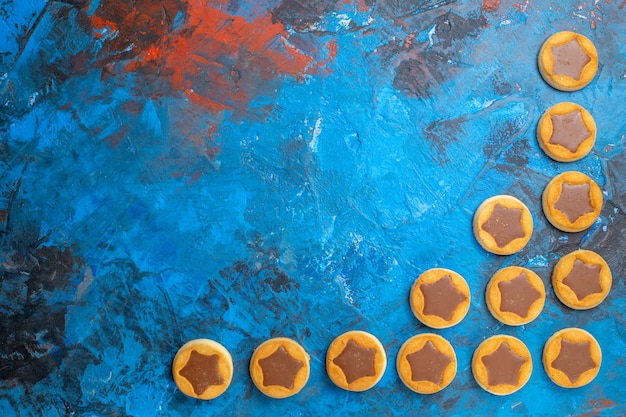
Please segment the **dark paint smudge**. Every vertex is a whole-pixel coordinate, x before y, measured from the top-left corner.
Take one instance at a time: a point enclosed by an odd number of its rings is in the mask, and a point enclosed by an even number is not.
[[[158,55],[157,46],[167,43],[167,39],[173,28],[173,20],[177,13],[186,11],[186,2],[179,0],[146,0],[139,2],[133,1],[103,0],[96,11],[89,19],[93,28],[96,30],[95,37],[103,40],[104,44],[98,55],[98,65],[103,66],[109,63],[138,58],[148,72],[158,72],[158,67],[150,65]]]
[[[456,50],[452,47],[454,43],[470,36],[476,36],[477,31],[486,24],[486,18],[481,15],[471,18],[464,18],[450,11],[436,18],[428,27],[435,27],[432,47],[417,53],[415,58],[408,59],[400,62],[395,71],[395,77],[393,81],[393,87],[409,95],[424,99],[430,97],[439,92],[438,86],[454,75],[460,68],[453,63],[458,62]],[[415,47],[411,45],[410,49]]]
[[[380,0],[378,3],[377,8],[380,13],[385,16],[393,19],[400,18],[411,15],[417,14],[454,3],[456,0]]]
[[[491,131],[490,135],[483,148],[483,153],[487,158],[492,159],[501,154],[520,134],[526,122],[526,117],[519,116],[514,118],[496,122]],[[520,158],[527,158],[528,150],[514,148],[513,151],[517,150]],[[513,156],[509,152],[509,157]]]
[[[323,15],[335,9],[339,0],[313,0],[304,2],[297,0],[284,0],[272,11],[272,22],[277,23],[279,22],[299,32],[304,31],[320,21]]]
[[[424,129],[425,138],[430,142],[435,151],[434,154],[437,155],[438,161],[441,166],[451,160],[447,157],[447,148],[452,143],[458,142],[466,134],[463,128],[463,124],[467,121],[463,118],[456,118],[458,119],[440,120],[433,122]]]
[[[96,13],[90,18],[96,38],[101,38],[105,45],[98,55],[98,60],[95,65],[114,72],[117,64],[122,64],[123,71],[140,73],[151,76],[164,76],[171,87],[162,94],[183,94],[193,103],[215,113],[233,109],[240,114],[246,113],[252,100],[259,96],[271,95],[277,89],[280,75],[300,76],[317,72],[325,63],[315,59],[315,51],[305,51],[299,48],[281,21],[269,13],[261,15],[250,21],[241,16],[228,13],[233,7],[224,7],[218,2],[208,5],[199,0],[184,2],[179,0],[136,2],[117,2],[109,0],[100,5]],[[184,26],[180,28],[173,28],[174,17],[181,13],[186,16]],[[83,66],[85,61],[83,57],[75,59]]]
[[[82,258],[74,256],[69,248],[45,247],[33,247],[37,244],[31,241],[35,234],[28,233],[22,237],[31,242],[25,251],[23,245],[10,245],[11,238],[7,236],[3,239],[2,253],[6,257],[1,269],[0,286],[2,290],[2,298],[12,299],[13,309],[0,311],[0,333],[6,335],[5,341],[0,348],[2,363],[0,367],[0,380],[12,380],[23,386],[28,387],[45,378],[58,368],[65,354],[64,334],[67,302],[48,304],[51,294],[57,291],[65,292],[71,284],[72,278],[78,275],[84,265]]]
[[[530,146],[529,146],[527,138],[523,138],[514,142],[511,147],[507,148],[504,153],[504,161],[509,165],[509,169],[515,172],[519,170],[528,165],[529,161],[529,152]]]

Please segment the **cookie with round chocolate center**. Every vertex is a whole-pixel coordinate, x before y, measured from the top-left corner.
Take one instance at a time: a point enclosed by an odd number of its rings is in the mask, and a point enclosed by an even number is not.
[[[233,372],[232,357],[226,348],[217,342],[207,339],[196,339],[188,342],[179,349],[173,361],[172,368],[173,379],[179,389],[188,396],[205,400],[213,399],[224,393],[231,383]]]
[[[473,220],[473,232],[478,243],[487,251],[500,255],[509,255],[519,251],[524,248],[530,239],[533,229],[533,222],[531,214],[527,206],[518,199],[508,195],[497,195],[487,199],[477,208]]]
[[[544,189],[542,196],[542,206],[544,214],[550,223],[555,227],[566,232],[578,232],[589,228],[599,216],[603,205],[603,198],[601,189],[591,178],[581,172],[569,171],[558,175],[551,180]]]
[[[588,384],[598,375],[602,360],[602,354],[600,346],[596,339],[585,330],[577,328],[567,328],[556,332],[549,338],[544,347],[542,359],[545,371],[551,380],[556,384],[565,388],[577,388]]]
[[[358,392],[368,390],[377,384],[384,374],[386,367],[386,354],[383,346],[377,338],[369,333],[355,330],[344,333],[337,337],[329,346],[326,357],[326,368],[329,378],[338,386],[346,390]]]
[[[552,285],[556,295],[562,303],[573,309],[584,310],[596,307],[606,298],[610,291],[612,284],[612,273],[606,261],[597,253],[587,250],[577,250],[562,257],[555,266],[552,273]]]
[[[545,288],[543,282],[539,276],[531,270],[517,266],[512,266],[498,270],[491,278],[486,289],[486,300],[488,308],[492,315],[502,323],[513,326],[518,326],[526,324],[532,321],[541,313],[545,300]]]
[[[280,337],[267,340],[255,349],[250,362],[250,374],[253,382],[258,389],[267,396],[274,398],[285,398],[297,394],[307,383],[310,372],[310,357],[301,345],[289,338]]]
[[[441,336],[431,333],[425,333],[414,336],[406,341],[401,347],[396,359],[396,366],[399,377],[408,388],[420,394],[431,394],[441,391],[450,384],[456,375],[457,365],[457,360],[455,352],[451,344]]]
[[[459,274],[446,268],[433,268],[424,272],[417,278],[412,286],[410,294],[410,306],[415,316],[424,324],[429,327],[438,329],[450,327],[460,322],[466,316],[470,303],[470,291],[465,279]]]
[[[598,66],[598,56],[595,46],[586,36],[570,31],[562,31],[554,34],[547,39],[540,49],[538,56],[538,65],[540,73],[544,80],[555,89],[566,91],[573,91],[581,89],[590,83],[595,76]]]
[[[485,340],[478,346],[473,355],[472,362],[472,372],[478,384],[486,391],[496,395],[509,395],[521,389],[528,381],[532,373],[532,360],[529,350],[523,342],[515,337],[504,335],[496,335]]]
[[[537,134],[537,139],[540,147],[548,156],[557,161],[564,162],[571,162],[581,159],[589,153],[594,145],[596,137],[596,127],[594,119],[588,111],[578,104],[567,102],[562,102],[551,107],[545,112],[538,123]]]

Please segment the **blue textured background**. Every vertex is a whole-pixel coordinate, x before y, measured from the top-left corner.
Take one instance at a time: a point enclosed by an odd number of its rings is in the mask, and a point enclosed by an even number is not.
[[[626,241],[626,1],[573,1],[367,0],[265,1],[211,0],[0,0],[0,416],[10,416],[411,415],[461,414],[614,416],[626,415],[625,255]],[[439,332],[457,349],[458,374],[450,386],[438,394],[423,397],[406,389],[395,373],[395,356],[401,344],[413,334],[429,331],[412,316],[408,301],[409,288],[418,274],[431,267],[447,267],[464,275],[472,291],[471,311],[459,325]],[[184,396],[174,387],[169,368],[181,344],[198,336],[219,340],[233,355],[235,370],[232,386],[218,399],[204,403]],[[334,337],[352,328],[370,331],[383,342],[390,362],[381,383],[366,393],[349,393],[334,386],[324,373],[324,353]],[[274,335],[296,338],[311,355],[311,378],[301,394],[285,400],[268,399],[255,389],[246,371],[253,348]],[[554,175],[572,169],[588,173],[603,188],[605,203],[600,219],[586,232],[566,234],[551,227],[541,212],[541,190]],[[471,228],[472,213],[484,198],[507,192],[527,203],[533,214],[536,230],[524,251],[506,258],[488,254],[474,241]],[[484,338],[500,333],[517,336],[529,346],[535,367],[528,385],[513,395],[498,398],[483,391],[471,377],[471,353]],[[588,36],[598,48],[600,64],[596,78],[583,91],[560,93],[541,81],[535,59],[542,42],[557,30],[575,30]],[[491,317],[484,303],[484,288],[493,271],[508,264],[530,267],[544,279],[548,291],[545,309],[536,321],[518,328],[504,326]],[[599,252],[613,270],[613,288],[606,301],[592,311],[572,311],[558,302],[549,284],[550,271],[560,256],[581,247]],[[537,147],[535,126],[544,109],[566,99],[584,105],[595,118],[599,133],[593,152],[583,160],[569,164],[553,162]],[[560,389],[547,378],[541,364],[542,345],[555,330],[579,326],[598,337],[604,356],[599,376],[588,386],[573,390]]]

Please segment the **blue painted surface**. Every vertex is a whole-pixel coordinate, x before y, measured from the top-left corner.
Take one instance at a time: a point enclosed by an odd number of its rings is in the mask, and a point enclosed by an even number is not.
[[[0,334],[6,342],[0,349],[0,416],[44,416],[367,415],[535,415],[626,415],[625,334],[626,161],[624,104],[626,100],[626,12],[619,2],[579,2],[445,1],[318,1],[304,7],[287,0],[258,2],[179,0],[134,2],[119,0],[48,2],[0,1],[0,65],[0,257]],[[405,339],[428,330],[412,314],[407,299],[412,282],[424,269],[447,267],[464,275],[473,294],[469,315],[454,328],[436,331],[453,343],[458,359],[458,374],[450,386],[438,394],[423,397],[406,389],[395,374],[395,355]],[[171,359],[182,344],[199,336],[218,340],[232,352],[235,368],[233,383],[224,395],[208,403],[187,398],[177,390],[170,376]],[[334,337],[352,328],[370,331],[383,342],[389,359],[387,371],[378,386],[365,393],[349,393],[334,386],[324,372],[324,353]],[[311,355],[311,378],[301,394],[285,400],[268,399],[255,389],[246,371],[253,348],[274,335],[296,338]],[[554,229],[541,213],[541,190],[554,175],[572,169],[587,173],[601,185],[606,200],[599,220],[586,232],[567,234]],[[588,36],[598,48],[601,66],[592,84],[574,94],[555,91],[540,79],[535,60],[541,43],[556,30],[575,30]],[[531,209],[536,228],[528,246],[518,254],[502,257],[485,253],[474,240],[470,224],[475,209],[485,198],[504,192],[522,199]],[[470,371],[471,354],[483,339],[498,333],[514,335],[529,345],[535,367],[528,385],[511,396],[497,397],[480,390]],[[582,160],[568,165],[551,161],[535,143],[535,126],[544,109],[562,100],[579,102],[593,114],[599,131],[594,151]],[[517,329],[502,325],[490,316],[484,302],[484,288],[493,271],[508,265],[530,266],[548,287],[546,305],[538,319]],[[613,288],[606,301],[591,311],[572,311],[558,302],[549,284],[550,271],[561,256],[580,247],[599,252],[613,270]],[[599,376],[586,387],[567,391],[550,382],[541,365],[542,345],[555,330],[573,326],[585,328],[598,338],[604,354]],[[219,35],[209,36],[213,21],[225,23]]]

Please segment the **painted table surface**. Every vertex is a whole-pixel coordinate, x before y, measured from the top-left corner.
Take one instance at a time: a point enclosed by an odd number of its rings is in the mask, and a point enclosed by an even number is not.
[[[0,250],[1,262],[0,301],[0,416],[412,415],[626,415],[625,255],[626,211],[626,2],[619,1],[395,0],[244,1],[232,0],[1,0],[0,5]],[[408,301],[409,288],[421,271],[442,266],[463,274],[473,297],[469,313],[459,325],[436,332],[451,341],[458,358],[458,372],[452,384],[440,393],[424,396],[409,391],[396,376],[395,357],[400,346],[409,336],[430,331],[412,315]],[[222,397],[205,402],[186,397],[176,388],[170,373],[172,358],[183,343],[200,336],[219,341],[232,352],[235,369],[233,383]],[[379,385],[362,394],[336,388],[324,372],[325,351],[334,337],[352,329],[368,330],[381,340],[388,354],[388,368]],[[268,399],[253,386],[247,370],[252,350],[274,335],[297,339],[311,355],[311,380],[297,396],[282,400]],[[541,213],[540,194],[553,175],[575,169],[594,177],[603,190],[605,203],[599,220],[587,231],[568,234],[554,229]],[[547,303],[538,319],[518,329],[503,325],[490,316],[484,301],[484,286],[493,272],[507,265],[524,265],[539,273],[547,287]],[[542,42],[557,30],[573,30],[588,36],[598,48],[600,66],[592,83],[576,93],[554,91],[540,78],[535,59]],[[535,368],[527,386],[508,397],[487,394],[475,383],[470,366],[471,355],[481,341],[494,334],[516,335],[529,346]],[[528,247],[513,256],[487,254],[474,239],[470,220],[483,199],[498,194],[512,194],[528,204],[536,226]],[[573,311],[557,301],[548,278],[559,257],[580,247],[599,252],[613,269],[613,289],[603,304],[589,311]],[[600,341],[604,358],[598,377],[585,388],[561,389],[549,380],[541,364],[542,345],[554,331],[571,326],[587,329]],[[573,164],[553,162],[539,149],[535,137],[537,119],[551,104],[573,100],[592,112],[599,130],[592,154]]]

